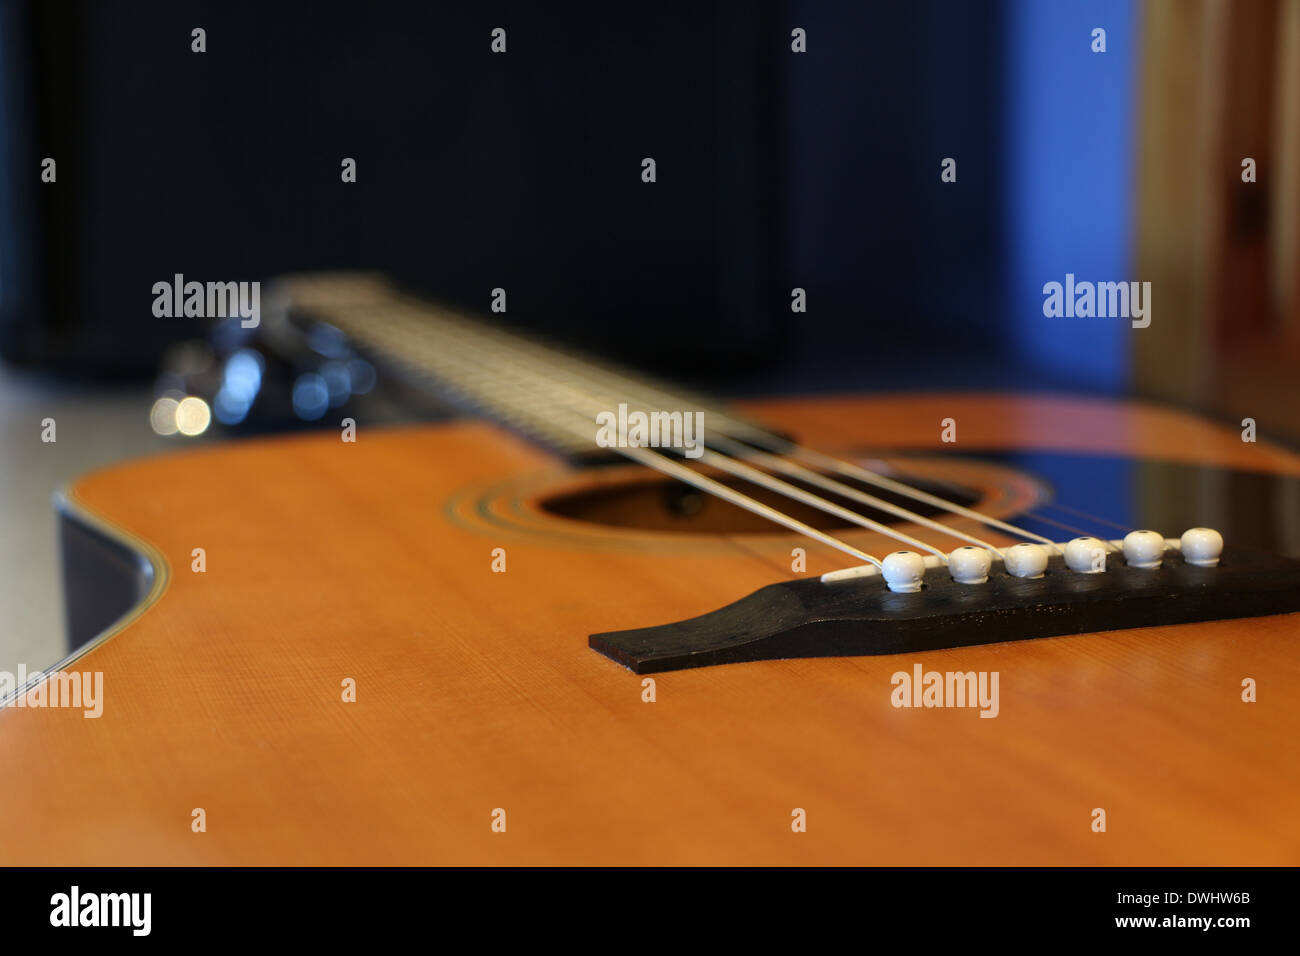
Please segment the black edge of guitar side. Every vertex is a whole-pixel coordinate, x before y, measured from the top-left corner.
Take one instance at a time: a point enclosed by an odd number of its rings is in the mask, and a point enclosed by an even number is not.
[[[1190,566],[1172,552],[1159,570],[1141,570],[1119,563],[1096,575],[1068,571],[1059,557],[1053,558],[1043,579],[1027,580],[996,572],[985,585],[957,585],[944,568],[928,570],[921,593],[891,593],[877,577],[826,585],[814,577],[766,586],[737,602],[698,617],[665,625],[591,635],[588,646],[640,674],[728,663],[787,658],[896,654],[1101,631],[1279,614],[1300,610],[1300,561],[1250,551],[1226,550],[1217,568]]]

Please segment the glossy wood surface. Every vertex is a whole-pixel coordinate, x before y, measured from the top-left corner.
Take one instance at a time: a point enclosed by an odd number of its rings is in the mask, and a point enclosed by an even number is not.
[[[694,541],[645,531],[567,538],[563,519],[539,517],[527,495],[517,505],[538,526],[528,533],[459,521],[452,503],[470,487],[519,481],[558,466],[542,452],[485,424],[367,430],[350,446],[333,433],[227,444],[114,467],[85,478],[74,490],[81,505],[156,546],[172,569],[166,593],[137,620],[71,666],[105,673],[105,714],[9,708],[0,713],[0,862],[44,864],[527,864],[702,863],[1267,864],[1300,863],[1300,660],[1297,616],[1147,629],[893,657],[762,662],[658,675],[656,703],[643,703],[641,679],[587,648],[588,634],[693,616],[788,575],[792,537],[774,534]],[[947,395],[764,402],[749,409],[820,446],[931,447],[940,452],[939,419],[958,418],[960,446],[1126,452],[1300,474],[1300,458],[1167,410],[1060,399]],[[890,674],[918,663],[927,670],[1000,672],[1000,716],[981,720],[972,709],[894,709]],[[843,564],[816,547],[809,549],[809,574]],[[1258,703],[1241,702],[1242,678],[1258,681]],[[491,572],[492,548],[506,548],[507,573]],[[207,573],[190,571],[194,547],[206,549]],[[793,809],[807,811],[807,833],[791,832]],[[356,679],[357,702],[341,701],[343,679]],[[1106,810],[1107,832],[1092,832],[1092,810]],[[506,833],[491,831],[493,809],[505,809]],[[193,809],[206,811],[206,832],[191,831]]]

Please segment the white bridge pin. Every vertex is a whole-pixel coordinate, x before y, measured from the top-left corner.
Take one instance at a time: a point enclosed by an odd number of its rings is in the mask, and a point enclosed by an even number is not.
[[[1022,541],[1004,550],[1004,565],[1010,575],[1022,578],[1037,579],[1043,577],[1048,563],[1048,550],[1043,546]]]
[[[1126,535],[1122,544],[1125,560],[1129,566],[1141,569],[1157,569],[1161,566],[1166,545],[1164,537],[1159,533],[1148,530],[1135,530]]]
[[[987,582],[992,560],[990,552],[985,548],[973,546],[963,546],[955,549],[949,554],[949,570],[954,582],[965,584],[982,584]]]
[[[1223,539],[1220,533],[1213,529],[1201,527],[1186,530],[1180,541],[1180,549],[1187,564],[1202,567],[1213,567],[1218,565],[1223,548]]]
[[[886,556],[881,563],[881,574],[890,590],[896,592],[907,593],[920,591],[926,566],[924,558],[916,552],[903,550],[893,552]]]
[[[1100,573],[1105,571],[1106,560],[1105,547],[1102,541],[1094,537],[1078,537],[1065,544],[1064,557],[1067,568],[1080,573]]]

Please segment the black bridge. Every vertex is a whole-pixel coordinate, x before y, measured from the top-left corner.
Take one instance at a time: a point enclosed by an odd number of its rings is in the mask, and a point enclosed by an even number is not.
[[[1160,569],[1144,570],[1117,563],[1098,575],[1070,572],[1056,555],[1040,580],[1010,576],[997,565],[985,585],[956,584],[943,567],[927,570],[921,592],[892,593],[878,576],[827,584],[814,577],[769,585],[726,607],[689,620],[650,627],[591,635],[588,646],[639,674],[766,659],[895,654],[1102,631],[1300,612],[1300,562],[1266,553],[1228,548],[1215,568],[1187,565],[1177,552],[1167,553]]]

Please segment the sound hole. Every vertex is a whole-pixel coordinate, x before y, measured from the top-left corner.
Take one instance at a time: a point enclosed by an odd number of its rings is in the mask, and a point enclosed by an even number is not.
[[[543,510],[566,518],[605,525],[646,530],[710,534],[772,534],[777,528],[768,520],[687,485],[667,479],[646,478],[622,483],[591,486],[546,497],[539,502]],[[841,531],[858,527],[834,516],[782,496],[744,480],[727,477],[717,479],[740,492],[822,531]],[[888,525],[907,523],[892,514],[794,480],[789,482],[869,519]],[[924,517],[947,513],[906,497],[837,476],[837,480]],[[967,508],[980,501],[980,493],[966,487],[912,480],[915,487]]]

